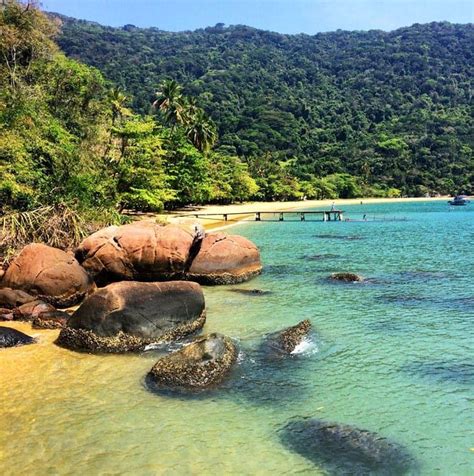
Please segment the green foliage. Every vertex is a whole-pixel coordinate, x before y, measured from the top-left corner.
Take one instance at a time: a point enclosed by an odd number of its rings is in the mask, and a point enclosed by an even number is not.
[[[219,133],[218,151],[247,158],[250,165],[254,157],[264,157],[276,164],[297,158],[291,173],[303,182],[340,173],[359,177],[363,193],[397,187],[403,195],[430,192],[452,193],[462,190],[473,191],[474,147],[472,104],[472,45],[474,41],[474,26],[443,23],[418,24],[386,33],[381,31],[323,33],[315,35],[285,35],[239,26],[200,29],[193,32],[169,33],[156,29],[112,28],[66,18],[59,44],[67,54],[101,69],[107,78],[127,89],[134,96],[132,106],[136,112],[147,112],[157,84],[170,77],[185,86],[178,91],[181,96],[192,95],[215,122]],[[258,197],[297,197],[297,188],[292,191],[271,164],[268,176],[254,175],[260,187]],[[304,195],[332,195],[325,182],[322,189],[305,186]],[[272,187],[271,182],[276,176],[278,184]]]
[[[255,196],[258,192],[259,188],[256,182],[250,175],[248,169],[248,165],[235,156],[229,156],[215,153],[210,156],[209,161],[210,201],[221,203],[230,203],[236,201],[244,201]]]
[[[240,26],[171,34],[152,29],[116,29],[65,18],[60,42],[68,57],[60,53],[54,41],[59,22],[43,14],[32,1],[5,0],[0,7],[0,218],[3,229],[0,255],[8,255],[25,242],[39,240],[68,249],[96,226],[123,222],[122,210],[155,211],[191,204],[222,203],[250,200],[284,200],[353,198],[363,196],[396,197],[404,194],[423,195],[434,192],[472,191],[474,180],[471,96],[472,82],[468,69],[473,27],[444,24],[417,25],[390,33],[377,32],[320,34],[313,37],[280,35]],[[83,59],[89,66],[72,58]]]
[[[168,180],[161,157],[166,153],[162,150],[163,139],[156,123],[149,117],[132,116],[118,126],[113,128],[113,132],[120,142],[118,155],[109,162],[116,182],[117,195],[120,209],[131,209],[147,211],[162,211],[164,203],[174,198],[174,192],[168,187]]]
[[[29,223],[36,223],[31,217],[41,217],[60,206],[97,222],[98,217],[91,216],[91,210],[100,210],[100,215],[118,221],[122,210],[161,211],[165,206],[172,207],[190,203],[225,202],[248,199],[257,193],[258,187],[250,176],[245,163],[233,155],[211,152],[218,136],[215,125],[193,98],[184,95],[181,86],[174,81],[164,81],[157,92],[152,116],[134,114],[128,107],[129,97],[119,88],[111,88],[99,71],[69,58],[58,52],[52,38],[57,27],[32,4],[28,6],[11,0],[0,11],[1,34],[5,35],[3,60],[0,64],[2,87],[0,91],[0,196],[1,202],[0,215],[4,214],[14,220],[26,217]],[[14,56],[15,47],[24,57],[22,61]],[[56,243],[54,239],[41,235],[47,242]],[[10,61],[15,61],[13,79]]]

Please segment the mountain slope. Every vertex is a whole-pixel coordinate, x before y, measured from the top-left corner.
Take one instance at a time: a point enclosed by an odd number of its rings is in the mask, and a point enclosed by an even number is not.
[[[68,55],[100,69],[106,77],[133,95],[133,106],[137,111],[148,112],[158,83],[165,78],[174,78],[184,85],[187,93],[195,96],[219,126],[221,149],[243,156],[266,156],[270,160],[296,159],[292,164],[293,170],[303,177],[309,172],[320,176],[342,171],[359,176],[363,181],[401,188],[405,193],[420,194],[430,191],[451,192],[473,189],[473,131],[472,110],[474,26],[443,23],[416,25],[387,33],[382,31],[325,33],[316,35],[284,35],[241,26],[225,27],[221,25],[192,32],[171,33],[152,28],[142,29],[129,25],[122,28],[113,28],[63,17],[63,29],[58,43]]]

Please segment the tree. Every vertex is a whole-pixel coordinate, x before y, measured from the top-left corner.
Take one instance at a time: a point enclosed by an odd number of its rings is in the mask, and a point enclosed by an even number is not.
[[[185,124],[187,121],[186,110],[181,86],[174,80],[165,80],[160,84],[160,88],[156,93],[157,98],[153,103],[153,108],[154,108],[162,113],[166,124],[173,126]]]
[[[202,152],[206,153],[214,146],[217,140],[217,132],[215,124],[210,120],[202,109],[197,109],[191,118],[186,130],[186,134],[188,138],[195,147]]]

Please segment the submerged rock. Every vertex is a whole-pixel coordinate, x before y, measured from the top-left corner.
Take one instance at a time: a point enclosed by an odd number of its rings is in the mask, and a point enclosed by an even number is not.
[[[341,235],[323,234],[322,234],[315,235],[316,238],[325,239],[345,240],[349,241],[353,241],[363,239],[359,236],[353,235]]]
[[[10,328],[6,327],[0,327],[0,348],[4,348],[17,346],[30,344],[34,342],[33,338],[15,329]]]
[[[331,280],[343,282],[360,282],[365,281],[363,277],[357,274],[349,272],[336,272],[338,273],[333,273],[330,277]]]
[[[236,360],[237,356],[237,348],[231,339],[220,334],[213,333],[207,336],[202,336],[197,338],[177,352],[172,353],[158,360],[149,373],[148,377],[155,386],[174,389],[204,389],[217,385],[227,376]]]
[[[232,292],[249,296],[260,296],[265,295],[272,294],[272,292],[267,290],[255,289],[231,289],[228,291]]]
[[[414,461],[405,448],[373,432],[362,430],[352,426],[314,419],[290,422],[282,431],[281,436],[283,443],[291,449],[316,464],[322,467],[331,474],[365,474],[398,475],[404,474],[413,467]]]
[[[406,364],[400,368],[402,371],[414,376],[418,376],[423,378],[427,378],[435,382],[450,382],[463,385],[474,385],[474,360],[469,360],[461,361],[457,360],[455,361],[430,361],[426,362],[422,361],[418,361]]]
[[[258,248],[250,241],[245,238],[238,235],[227,235],[223,233],[212,233],[206,235],[201,244],[198,254],[194,259],[189,269],[188,278],[206,284],[235,284],[248,280],[261,273],[262,267],[260,260],[260,254]]]
[[[25,291],[30,294],[57,307],[67,307],[78,303],[95,288],[92,278],[87,273],[72,256],[61,250],[42,244],[34,243],[25,247],[17,257],[12,262],[5,273],[3,284],[8,287]]]
[[[311,324],[309,320],[303,320],[296,325],[275,333],[268,335],[260,348],[267,357],[280,357],[286,355],[291,354],[296,348],[308,335],[311,329]]]
[[[144,346],[152,343],[173,341],[201,329],[205,321],[205,309],[204,296],[198,283],[180,281],[157,283],[128,282],[124,281],[106,286],[88,297],[69,319],[67,326],[61,332],[57,340],[57,344],[71,349],[94,352],[120,352],[141,350]]]
[[[301,259],[313,261],[319,261],[323,260],[336,259],[340,258],[340,255],[333,254],[327,253],[328,254],[324,254],[306,255],[302,256]]]

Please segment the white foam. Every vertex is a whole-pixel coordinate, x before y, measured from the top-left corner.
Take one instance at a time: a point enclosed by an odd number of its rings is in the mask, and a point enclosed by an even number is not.
[[[155,343],[151,343],[153,344],[146,345],[143,350],[146,351],[153,350],[157,350],[163,347],[163,344]]]
[[[295,348],[291,353],[292,354],[306,354],[311,355],[320,351],[315,341],[309,338],[304,338]]]

